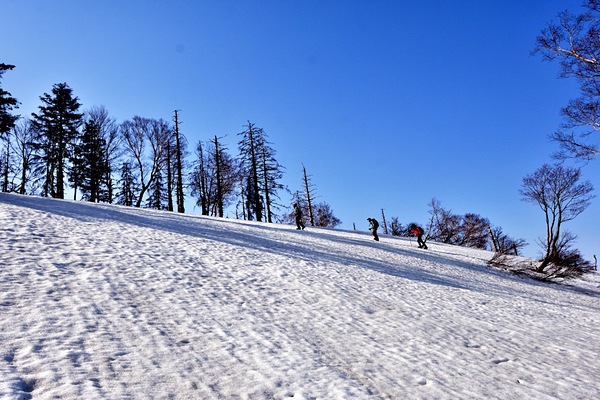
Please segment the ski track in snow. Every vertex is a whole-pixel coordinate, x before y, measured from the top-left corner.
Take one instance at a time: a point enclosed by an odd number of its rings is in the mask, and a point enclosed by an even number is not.
[[[417,248],[414,241],[384,236],[378,244],[366,233],[309,228],[299,233],[292,225],[263,224],[102,205],[0,194],[0,398],[5,399],[225,399],[344,399],[348,398],[399,399],[599,399],[600,282],[595,275],[579,285],[548,285],[486,268],[489,252],[432,243],[426,252]]]

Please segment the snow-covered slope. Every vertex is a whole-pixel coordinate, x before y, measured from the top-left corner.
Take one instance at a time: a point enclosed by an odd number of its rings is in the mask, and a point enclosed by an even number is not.
[[[381,242],[374,242],[369,234],[311,228],[297,232],[293,226],[256,223],[93,204],[0,194],[0,398],[5,399],[214,399],[319,398],[323,399],[368,398],[419,399],[594,399],[600,397],[600,283],[595,275],[575,285],[548,285],[487,268],[488,252],[432,243],[427,251],[416,248],[414,241],[383,236]]]

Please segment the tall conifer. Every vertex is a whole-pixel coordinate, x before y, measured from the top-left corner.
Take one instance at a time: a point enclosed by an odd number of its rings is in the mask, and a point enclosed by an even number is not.
[[[13,128],[18,117],[18,116],[10,114],[11,110],[18,107],[18,101],[8,92],[4,90],[0,86],[0,139]],[[3,73],[8,70],[11,70],[16,66],[7,64],[0,63],[0,81],[1,81]]]
[[[80,104],[77,97],[73,97],[73,91],[65,82],[53,85],[52,94],[45,93],[40,98],[43,104],[39,107],[39,114],[32,113],[32,122],[37,131],[37,145],[41,153],[41,158],[45,164],[45,181],[43,195],[64,199],[64,179],[66,171],[66,161],[72,149],[72,145],[78,134],[78,129],[82,122],[83,114],[79,113]]]

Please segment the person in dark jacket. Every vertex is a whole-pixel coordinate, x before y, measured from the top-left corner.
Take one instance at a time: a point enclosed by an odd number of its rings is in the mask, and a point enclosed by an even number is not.
[[[378,221],[372,218],[367,218],[370,224],[369,230],[371,230],[375,241],[379,241],[379,238],[377,232],[379,225]]]
[[[410,233],[416,236],[417,236],[417,241],[419,248],[427,249],[428,248],[423,239],[424,230],[419,226],[415,224],[411,224],[410,229]]]
[[[297,230],[304,230],[305,226],[302,220],[303,214],[301,209],[297,203],[293,203],[294,210],[294,214],[296,222],[297,228]]]

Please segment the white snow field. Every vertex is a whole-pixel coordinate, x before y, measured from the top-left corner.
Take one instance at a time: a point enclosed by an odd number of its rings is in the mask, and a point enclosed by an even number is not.
[[[382,235],[381,242],[374,242],[369,233],[310,228],[297,232],[293,226],[240,221],[0,193],[0,399],[546,399],[600,399],[600,281],[595,273],[568,284],[546,284],[485,267],[492,253],[430,242],[428,251],[418,249],[413,240]]]

